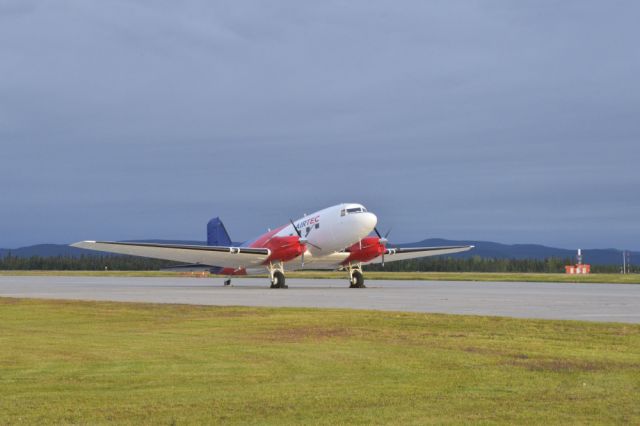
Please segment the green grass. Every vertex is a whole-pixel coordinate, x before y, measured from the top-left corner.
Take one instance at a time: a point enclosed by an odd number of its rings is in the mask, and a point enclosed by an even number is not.
[[[425,280],[448,281],[501,281],[505,282],[514,281],[543,282],[596,283],[615,283],[640,284],[640,274],[601,274],[575,275],[544,273],[489,273],[467,272],[458,273],[452,272],[381,272],[365,271],[366,280]],[[144,271],[29,271],[16,270],[18,271],[0,271],[0,276],[27,276],[97,276],[120,277],[175,277],[181,275],[174,272]],[[346,272],[314,271],[302,271],[298,272],[287,272],[287,278],[299,278],[322,279],[332,278],[337,279],[346,279]]]
[[[442,315],[338,310],[280,309],[26,300],[0,298],[0,424],[199,424],[222,423],[296,424],[377,423],[397,424],[464,423],[569,424],[640,423],[640,325]]]

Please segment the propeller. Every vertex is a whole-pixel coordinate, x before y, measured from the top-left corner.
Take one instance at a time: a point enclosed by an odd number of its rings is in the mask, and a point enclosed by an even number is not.
[[[384,246],[385,250],[382,254],[381,265],[383,267],[384,267],[384,263],[386,248],[387,243],[388,245],[388,240],[387,238],[391,231],[391,227],[385,234],[384,237],[381,235],[377,228],[378,227],[374,227],[374,230],[376,234],[379,238],[379,243]]]
[[[290,222],[293,227],[299,238],[299,243],[303,245],[309,244],[310,245],[320,250],[322,250],[320,247],[310,242],[305,238],[302,235],[300,231],[295,225],[292,219],[290,219]],[[304,251],[301,256],[301,262],[303,268],[304,266]]]

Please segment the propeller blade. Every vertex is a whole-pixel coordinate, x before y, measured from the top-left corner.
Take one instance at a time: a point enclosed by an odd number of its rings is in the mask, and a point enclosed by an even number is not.
[[[388,242],[387,238],[391,232],[392,228],[388,228],[390,229],[385,233],[384,237],[381,235],[377,228],[378,227],[374,227],[374,230],[379,239],[381,245],[382,244],[385,248],[385,249],[382,254],[381,259],[381,265],[384,269],[385,261],[386,246],[388,245],[392,245]]]
[[[299,243],[303,245],[310,245],[320,250],[322,250],[321,248],[313,243],[309,242],[306,238],[302,237],[299,238]]]
[[[391,230],[391,229],[386,233],[384,237],[381,235],[377,228],[378,227],[374,227],[374,230],[379,239],[379,243],[383,245],[385,247],[388,242],[387,237],[389,234]]]
[[[290,219],[290,222],[298,236],[301,238],[302,238],[301,232],[298,230],[294,223],[292,219]]]
[[[292,219],[290,219],[290,222],[298,236],[301,244],[308,244],[318,249],[318,250],[322,250],[320,247],[310,242],[305,238],[302,235],[300,231],[295,225]]]
[[[305,241],[305,244],[308,244],[318,249],[318,250],[322,250],[321,247],[318,246],[308,241]]]

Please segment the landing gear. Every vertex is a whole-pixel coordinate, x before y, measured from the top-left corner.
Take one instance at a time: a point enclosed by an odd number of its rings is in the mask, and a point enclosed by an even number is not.
[[[230,286],[231,284],[231,278],[227,278],[224,282],[224,286]]]
[[[362,268],[360,263],[354,264],[349,263],[348,268],[350,279],[350,288],[367,288],[364,284],[364,277],[362,272]]]
[[[350,284],[350,288],[365,288],[364,281],[364,277],[362,273],[358,271],[354,271],[351,276]]]
[[[279,262],[276,264],[270,263],[268,269],[270,276],[271,280],[271,284],[270,288],[289,288],[285,283],[284,267],[283,262]]]
[[[271,284],[271,288],[288,288],[288,287],[285,283],[285,277],[283,273],[279,271],[275,271],[273,275],[272,283]]]

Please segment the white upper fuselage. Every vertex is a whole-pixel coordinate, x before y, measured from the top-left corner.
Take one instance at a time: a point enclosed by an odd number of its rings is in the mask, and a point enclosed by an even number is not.
[[[321,210],[298,219],[294,223],[304,238],[309,241],[308,250],[313,256],[321,256],[342,250],[356,243],[371,233],[377,223],[377,217],[372,213],[367,211],[361,204],[349,203],[344,203]],[[276,234],[276,236],[290,236],[297,235],[292,225],[287,225]]]

